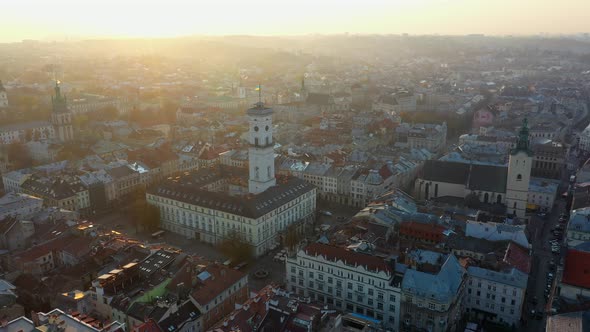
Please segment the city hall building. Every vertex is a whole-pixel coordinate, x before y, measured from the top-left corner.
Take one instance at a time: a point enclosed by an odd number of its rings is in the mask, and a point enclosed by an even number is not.
[[[274,144],[272,132],[272,110],[260,102],[247,111],[249,119],[249,169],[248,175],[240,173],[239,170],[204,169],[174,178],[148,190],[146,196],[148,203],[157,207],[160,211],[160,224],[163,229],[205,242],[215,244],[220,242],[232,234],[237,233],[254,247],[255,256],[259,256],[280,244],[282,234],[291,225],[301,226],[314,220],[316,206],[316,188],[303,180],[293,177],[276,177],[274,167]]]

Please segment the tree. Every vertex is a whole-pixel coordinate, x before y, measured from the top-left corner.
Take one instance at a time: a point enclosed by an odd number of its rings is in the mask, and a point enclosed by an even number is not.
[[[252,260],[254,256],[254,249],[252,245],[248,243],[248,242],[243,235],[236,231],[231,231],[226,237],[219,245],[219,249],[223,255],[229,258],[232,262],[236,263],[243,262],[247,262]]]
[[[301,236],[297,229],[295,225],[291,224],[287,229],[285,235],[284,242],[284,246],[290,251],[294,249],[299,243],[301,239]]]
[[[7,151],[8,160],[12,163],[15,169],[21,169],[31,167],[33,164],[33,160],[27,147],[23,144],[19,142],[15,142],[10,144]]]

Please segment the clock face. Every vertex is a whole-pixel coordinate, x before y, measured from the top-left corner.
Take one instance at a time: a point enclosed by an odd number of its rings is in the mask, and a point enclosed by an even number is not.
[[[254,129],[257,133],[259,131],[259,127],[257,126],[255,126]]]

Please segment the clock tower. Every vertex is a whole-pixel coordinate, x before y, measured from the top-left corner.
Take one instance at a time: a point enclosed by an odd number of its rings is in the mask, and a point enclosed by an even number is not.
[[[263,103],[260,101],[251,108],[247,110],[247,114],[249,118],[249,193],[256,194],[263,192],[276,184],[274,165],[274,145],[272,133],[272,116],[273,112],[271,108],[265,107]]]

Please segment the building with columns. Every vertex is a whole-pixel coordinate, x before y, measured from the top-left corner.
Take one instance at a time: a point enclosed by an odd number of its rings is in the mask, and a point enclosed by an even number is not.
[[[272,131],[272,109],[266,107],[260,101],[247,111],[250,125],[248,162],[249,168],[248,173],[242,168],[225,167],[219,170],[210,168],[184,174],[164,182],[148,190],[146,196],[148,203],[157,207],[160,211],[160,228],[208,243],[216,244],[236,235],[251,245],[257,257],[280,245],[287,229],[291,226],[301,229],[313,221],[316,209],[316,187],[300,178],[285,176],[275,177]]]

